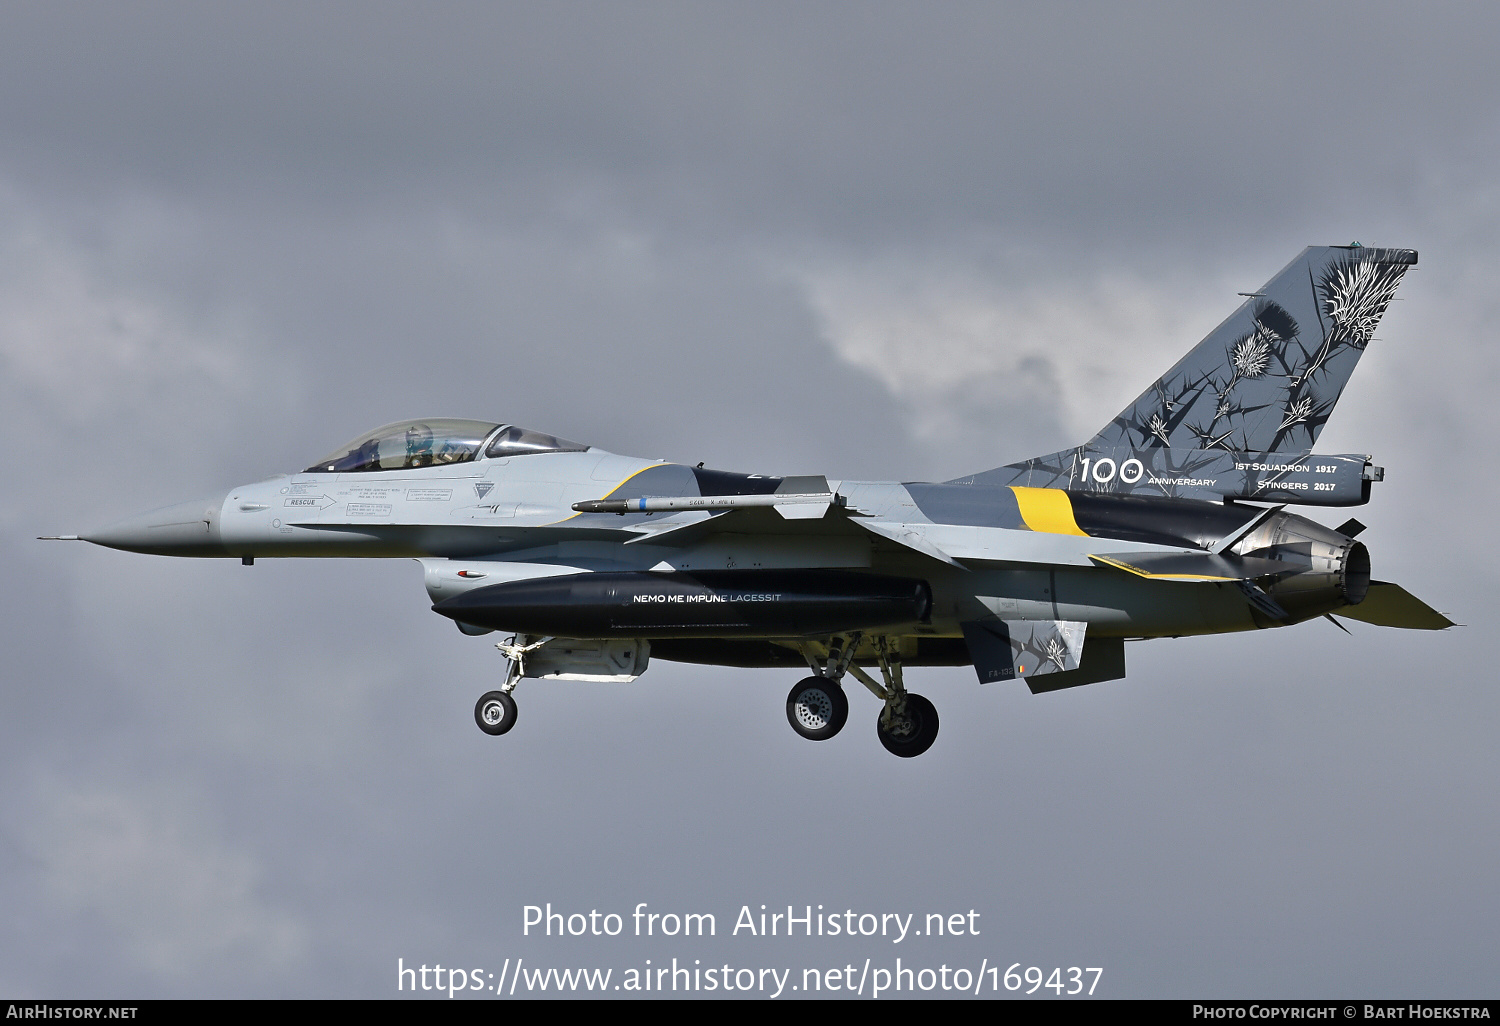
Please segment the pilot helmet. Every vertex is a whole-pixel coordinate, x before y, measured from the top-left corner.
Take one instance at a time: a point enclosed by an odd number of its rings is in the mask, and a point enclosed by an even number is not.
[[[411,458],[420,455],[429,455],[432,447],[432,431],[424,424],[411,424],[406,430],[405,436],[407,456]]]

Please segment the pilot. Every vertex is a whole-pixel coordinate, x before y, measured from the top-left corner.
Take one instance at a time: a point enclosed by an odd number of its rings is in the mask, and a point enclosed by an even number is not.
[[[432,449],[433,442],[431,430],[425,424],[412,424],[407,428],[405,436],[406,446],[406,459],[404,464],[406,468],[430,466],[434,460]]]

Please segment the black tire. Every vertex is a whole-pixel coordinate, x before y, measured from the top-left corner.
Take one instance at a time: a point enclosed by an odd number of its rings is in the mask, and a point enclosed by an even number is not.
[[[481,696],[475,706],[475,720],[480,729],[488,734],[496,736],[505,734],[514,726],[517,719],[518,711],[515,701],[508,693],[501,691],[492,691]]]
[[[849,708],[847,697],[839,683],[826,678],[813,675],[797,683],[790,691],[787,701],[787,718],[794,731],[804,738],[816,741],[828,740],[838,734],[847,721]]]
[[[880,742],[887,750],[898,757],[909,758],[922,754],[931,747],[937,736],[939,724],[937,711],[930,701],[920,695],[908,693],[906,699],[906,713],[905,722],[896,726],[895,730],[887,731],[882,718],[877,718],[877,731]]]

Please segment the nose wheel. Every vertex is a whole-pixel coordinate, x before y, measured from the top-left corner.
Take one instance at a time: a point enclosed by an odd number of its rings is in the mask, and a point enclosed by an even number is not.
[[[504,691],[493,691],[482,695],[475,706],[475,720],[480,729],[486,733],[494,736],[503,735],[514,726],[518,713],[516,702],[511,695]]]

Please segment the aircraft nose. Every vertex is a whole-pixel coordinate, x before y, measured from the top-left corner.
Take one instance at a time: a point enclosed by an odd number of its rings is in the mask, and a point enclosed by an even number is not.
[[[191,556],[222,556],[228,554],[221,541],[220,516],[225,497],[221,495],[197,501],[181,503],[147,512],[81,535],[82,540],[107,547],[140,553]]]

